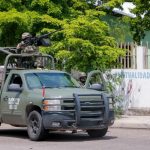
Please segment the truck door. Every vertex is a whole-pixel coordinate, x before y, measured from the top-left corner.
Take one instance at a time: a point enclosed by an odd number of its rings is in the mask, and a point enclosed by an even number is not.
[[[22,100],[21,102],[22,97],[22,93],[23,83],[20,75],[18,74],[12,74],[12,75],[9,79],[11,80],[6,80],[6,82],[4,86],[1,98],[1,109],[2,119],[4,123],[15,124],[19,124],[17,123],[21,121],[21,110]]]
[[[96,70],[92,71],[88,73],[86,81],[84,87],[87,88],[96,89],[94,90],[102,91],[106,89],[106,85],[105,80],[101,71],[99,70]]]

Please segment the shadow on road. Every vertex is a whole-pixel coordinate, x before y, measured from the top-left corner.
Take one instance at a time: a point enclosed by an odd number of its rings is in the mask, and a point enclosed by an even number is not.
[[[51,134],[50,132],[44,141],[61,142],[69,142],[84,141],[101,140],[109,140],[117,138],[118,137],[112,136],[107,135],[102,138],[92,138],[88,136],[89,135],[83,132],[79,132],[75,134],[63,132],[52,132]],[[28,137],[27,130],[25,129],[0,129],[0,137],[7,137],[14,138],[12,137],[16,138],[29,139]]]
[[[83,133],[72,134],[68,133],[50,133],[48,137],[47,137],[45,141],[61,142],[71,142],[75,141],[74,142],[78,141],[82,142],[80,141],[87,141],[102,140],[109,140],[117,138],[117,137],[112,136],[108,136],[106,135],[105,137],[101,138],[92,138],[87,135],[89,134]]]
[[[28,137],[26,129],[1,129],[0,132],[0,138],[1,136],[6,137],[11,137],[20,138],[27,139]]]

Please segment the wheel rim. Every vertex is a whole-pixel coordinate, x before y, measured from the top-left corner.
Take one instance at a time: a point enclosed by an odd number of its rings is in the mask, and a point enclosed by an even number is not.
[[[30,120],[30,128],[33,134],[37,134],[39,130],[40,127],[39,122],[39,120],[35,117],[37,116],[32,116]]]

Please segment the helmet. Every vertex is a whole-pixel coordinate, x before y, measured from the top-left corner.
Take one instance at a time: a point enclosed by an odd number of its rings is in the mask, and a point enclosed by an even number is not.
[[[26,32],[22,34],[22,40],[26,39],[27,38],[32,37],[32,35],[30,33]]]
[[[79,78],[84,77],[86,77],[86,73],[85,72],[81,72]]]

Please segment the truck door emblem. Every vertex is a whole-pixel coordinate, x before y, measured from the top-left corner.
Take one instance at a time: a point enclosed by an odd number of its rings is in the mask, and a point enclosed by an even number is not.
[[[21,98],[8,98],[8,101],[9,109],[13,110],[17,110],[17,106],[19,105],[20,99]]]

